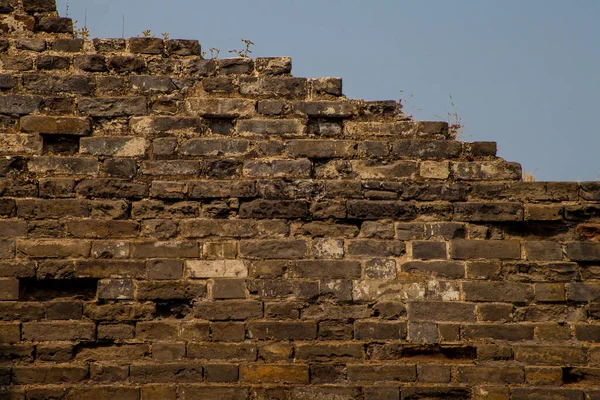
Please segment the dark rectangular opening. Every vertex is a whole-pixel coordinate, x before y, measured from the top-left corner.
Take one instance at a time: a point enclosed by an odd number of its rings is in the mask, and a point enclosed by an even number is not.
[[[56,299],[67,299],[90,300],[96,298],[97,284],[98,280],[85,278],[77,279],[53,279],[41,280],[26,278],[20,280],[20,292],[19,299],[23,301],[46,301]]]
[[[49,134],[41,134],[43,144],[42,153],[45,154],[51,154],[74,155],[79,152],[79,136],[71,135]]]

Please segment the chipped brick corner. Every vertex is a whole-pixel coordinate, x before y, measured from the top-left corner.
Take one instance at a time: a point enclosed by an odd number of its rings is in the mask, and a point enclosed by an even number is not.
[[[361,101],[344,98],[340,78],[293,78],[289,57],[203,60],[198,41],[148,38],[82,40],[73,37],[71,19],[59,17],[53,0],[0,0],[0,385],[0,399],[131,400],[174,399],[349,399],[600,399],[600,233],[600,183],[523,182],[520,165],[497,158],[495,143],[455,141],[444,122],[411,121],[394,101]]]

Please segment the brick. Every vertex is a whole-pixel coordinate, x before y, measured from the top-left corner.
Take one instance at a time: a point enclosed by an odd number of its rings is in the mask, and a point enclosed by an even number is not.
[[[475,304],[471,303],[460,303],[438,302],[410,302],[408,308],[409,321],[439,321],[462,322],[475,322]]]
[[[160,280],[158,281],[143,281],[138,283],[138,291],[137,295],[138,299],[147,300],[159,300],[182,299],[192,299],[204,297],[207,291],[205,282],[196,282]]]
[[[515,384],[524,383],[524,372],[522,368],[518,367],[492,367],[470,366],[462,366],[457,368],[457,378],[459,382],[463,383],[478,384],[476,383],[495,384]]]
[[[239,156],[248,152],[249,148],[249,141],[244,139],[204,139],[194,138],[183,142],[180,148],[180,153],[184,155],[198,156],[227,157]]]
[[[463,282],[462,287],[464,294],[465,300],[469,301],[514,302],[518,303],[523,302],[530,302],[533,298],[533,289],[531,285],[523,283],[503,282]]]
[[[246,292],[246,288],[245,281],[241,279],[224,279],[222,280],[215,280],[212,285],[212,295],[213,299],[243,299],[247,297]]]
[[[95,339],[96,328],[94,323],[69,321],[55,322],[29,322],[23,323],[22,330],[22,336],[23,340],[32,341],[87,341]]]
[[[210,364],[205,366],[205,375],[207,382],[218,382],[223,383],[230,382],[237,382],[239,378],[239,369],[238,365],[222,364]]]
[[[43,74],[31,74],[23,77],[23,86],[30,91],[42,93],[74,93],[82,95],[90,94],[94,88],[93,81],[88,77],[84,75],[74,75],[62,76]],[[69,64],[68,59],[54,58],[48,58],[45,62],[46,69],[63,68],[68,68]],[[44,66],[44,60],[42,60],[41,70]],[[39,56],[43,58],[48,56]],[[40,61],[38,57],[38,62]]]
[[[281,98],[302,99],[306,98],[308,91],[306,78],[284,77],[274,77],[260,76],[258,77],[244,77],[240,78],[240,93],[245,96],[250,96],[265,97],[271,99]]]
[[[55,240],[31,240],[29,241],[20,241],[17,245],[17,250],[20,255],[22,255],[33,258],[56,258],[79,257],[87,257],[90,253],[90,243],[86,241],[75,241],[63,240],[59,241]]]
[[[346,255],[355,256],[396,257],[404,255],[406,247],[405,242],[398,241],[368,240],[348,240]]]
[[[25,132],[31,132],[47,134],[60,134],[85,135],[89,134],[90,130],[90,124],[89,119],[85,118],[69,117],[32,116],[31,116],[23,116],[20,121],[21,130]]]
[[[78,277],[105,278],[141,278],[145,277],[146,273],[145,263],[142,261],[118,260],[84,260],[76,262],[75,272]]]
[[[21,338],[20,325],[19,323],[0,323],[0,343],[5,344],[10,344],[19,342]]]
[[[247,323],[248,337],[260,340],[311,340],[316,338],[317,326],[315,322],[295,322],[291,321],[267,322],[251,321]]]
[[[458,221],[479,222],[508,222],[523,221],[523,209],[521,205],[517,203],[454,203],[454,219]]]
[[[97,175],[99,170],[99,163],[97,159],[72,157],[34,157],[29,162],[28,166],[30,171],[35,173],[59,175]]]
[[[521,253],[520,242],[512,240],[454,240],[450,242],[450,257],[456,259],[476,259],[480,258],[495,259],[521,259]]]
[[[31,384],[48,384],[71,383],[81,382],[87,378],[88,372],[87,366],[53,365],[55,366],[31,366],[13,367],[12,375],[14,384],[20,385]]]
[[[278,136],[286,136],[290,135],[297,136],[304,134],[305,127],[301,120],[295,119],[245,119],[237,121],[236,128],[238,133],[249,133],[267,136],[277,135]]]
[[[130,124],[133,133],[144,135],[152,135],[152,136],[163,133],[190,132],[195,132],[199,131],[200,123],[198,119],[194,117],[188,117],[150,116],[145,117],[131,117]]]
[[[446,242],[440,242],[426,241],[418,242],[414,241],[416,242],[411,242],[412,254],[412,259],[446,259],[447,257]]]
[[[174,161],[148,161],[142,162],[140,170],[142,174],[146,175],[161,176],[198,176],[201,172],[201,165],[196,161],[181,161],[178,160]],[[181,184],[175,183],[170,185],[176,188],[181,187]],[[155,181],[153,184],[153,189],[155,189]],[[182,189],[176,191],[182,191],[185,193]],[[156,195],[156,191],[152,194]]]
[[[0,278],[0,300],[18,300],[19,296],[19,280],[12,278]]]
[[[360,387],[348,386],[295,386],[291,388],[291,398],[294,400],[306,400],[317,399],[320,397],[324,399],[349,400],[360,399],[361,391]]]
[[[270,161],[256,160],[245,161],[243,165],[243,172],[244,176],[252,178],[276,178],[280,177],[293,178],[309,178],[311,175],[312,163],[308,160],[303,159],[295,160],[284,160],[283,159]]]
[[[426,288],[423,283],[413,282],[401,282],[386,280],[366,280],[362,281],[358,280],[353,282],[353,297],[354,301],[373,300],[385,301],[390,300],[398,300],[421,299],[425,298]]]
[[[522,171],[520,164],[516,163],[491,161],[486,161],[482,162],[459,162],[453,163],[452,168],[455,179],[460,180],[517,180],[521,179]]]
[[[353,364],[348,366],[348,380],[353,381],[361,381],[374,382],[387,381],[410,382],[416,381],[417,375],[415,365],[369,365]]]
[[[521,345],[513,347],[515,361],[533,365],[559,365],[572,364],[574,365],[586,363],[586,351],[583,347],[569,346],[562,346],[558,345],[552,346],[530,346]]]
[[[121,400],[138,400],[139,396],[139,388],[135,387],[100,386],[84,387],[77,387],[69,388],[66,393],[65,400],[109,400],[117,398]]]
[[[80,141],[80,152],[84,154],[118,157],[138,157],[144,155],[148,147],[148,143],[144,138],[126,137],[92,137],[88,138],[82,138]]]
[[[231,278],[246,277],[248,273],[248,267],[246,262],[242,260],[217,260],[213,261],[205,260],[186,260],[186,268],[189,272],[191,278],[220,278],[224,277]]]
[[[0,134],[0,154],[18,154],[22,155],[29,154],[39,154],[42,149],[42,141],[39,135],[19,134]]]
[[[72,360],[73,356],[73,345],[69,344],[40,344],[36,346],[36,358],[41,361],[66,362]]]
[[[383,340],[392,339],[405,339],[407,334],[407,324],[404,322],[371,321],[356,321],[354,325],[355,338],[358,340],[365,339]]]
[[[294,365],[290,364],[286,365],[272,365],[249,364],[240,366],[240,381],[254,384],[263,383],[309,384],[309,372],[308,365]]]
[[[451,368],[447,366],[435,365],[417,365],[417,376],[419,382],[430,383],[449,383],[451,379]]]
[[[240,256],[245,258],[254,259],[291,259],[302,258],[306,256],[308,252],[308,247],[306,241],[300,240],[271,240],[249,241],[244,240],[240,242]]]
[[[541,388],[511,388],[511,399],[518,400],[524,400],[545,399],[560,400],[583,399],[583,391],[576,389],[569,389],[551,388],[547,389]]]
[[[245,202],[240,205],[239,214],[241,218],[275,219],[280,218],[292,219],[301,218],[305,218],[309,215],[308,203],[304,201],[272,200],[261,200],[263,199],[249,202]]]
[[[229,362],[234,361],[255,361],[257,357],[257,348],[255,344],[249,343],[201,343],[189,342],[187,345],[187,357],[195,359],[218,360],[224,360]]]
[[[132,360],[137,360],[146,358],[149,354],[150,346],[145,344],[125,344],[121,345],[93,346],[79,348],[76,354],[76,361],[112,361],[129,362]]]
[[[600,325],[575,325],[575,336],[579,341],[596,342],[600,342]]]
[[[67,232],[70,236],[86,238],[102,239],[111,238],[120,238],[135,237],[139,235],[139,226],[137,222],[131,221],[126,221],[112,220],[107,221],[89,220],[72,220],[66,222],[65,226]]]
[[[114,279],[103,279],[98,282],[98,293],[97,295],[99,299],[112,299],[123,300],[134,299],[135,293],[135,289],[134,284],[132,280]]]
[[[292,59],[289,57],[257,57],[254,61],[255,68],[258,73],[264,75],[277,75],[290,74],[292,67]]]
[[[167,256],[172,257],[191,258],[198,257],[200,250],[198,242],[188,241],[156,241],[154,242],[142,242],[134,244],[133,257],[138,258],[159,258]]]
[[[407,202],[383,201],[353,200],[349,200],[347,203],[347,208],[348,218],[374,220],[386,218],[392,218],[396,220],[410,220],[416,217],[416,208],[414,204]]]
[[[197,302],[194,306],[194,317],[210,320],[220,321],[229,320],[244,320],[254,318],[259,318],[263,316],[263,309],[261,301],[248,301],[232,300],[230,301],[208,302]]]
[[[403,263],[400,270],[412,275],[430,275],[435,277],[450,278],[461,278],[465,276],[465,268],[463,264],[449,261],[432,261],[428,262],[418,261],[411,261],[409,262]]]
[[[192,113],[205,117],[231,118],[242,117],[250,117],[255,113],[256,101],[243,99],[227,99],[223,98],[219,99],[189,98],[186,103],[188,110]]]
[[[131,97],[127,98],[111,97],[107,97],[105,98],[88,98],[80,99],[78,103],[78,110],[80,113],[94,117],[115,117],[135,115],[144,115],[147,111],[145,98],[141,97]]]
[[[533,340],[534,327],[530,325],[504,325],[482,324],[477,325],[464,325],[461,332],[463,338],[472,340],[483,339],[492,339],[512,341]]]
[[[453,141],[431,140],[400,140],[392,143],[392,154],[398,157],[403,157],[417,159],[427,159],[431,158],[436,159],[447,159],[456,158],[460,156],[462,150],[462,146],[460,142]]]
[[[355,142],[349,141],[317,140],[291,140],[286,143],[286,149],[289,156],[297,158],[298,157],[303,157],[315,159],[338,158],[351,158],[355,153]]]
[[[125,324],[110,324],[100,323],[98,327],[97,335],[99,340],[105,340],[120,341],[129,339],[133,339],[135,334],[133,325]]]
[[[361,274],[361,267],[360,263],[356,261],[330,260],[325,260],[321,261],[317,260],[304,260],[302,261],[296,261],[292,262],[289,272],[289,277],[310,278],[359,278]]]
[[[569,259],[575,261],[596,261],[600,260],[600,243],[592,242],[572,242],[567,244],[565,247],[566,254]]]
[[[300,344],[296,346],[295,357],[300,360],[321,361],[346,361],[359,360],[364,358],[364,353],[362,344],[354,343],[345,344],[331,343],[321,343],[317,344]]]
[[[38,96],[16,95],[2,95],[0,98],[0,113],[5,114],[15,114],[24,115],[32,113],[39,110],[42,101],[42,97]]]
[[[293,104],[293,109],[297,112],[308,115],[310,117],[341,118],[348,117],[354,114],[356,111],[354,104],[350,102],[326,101],[295,101]]]
[[[153,364],[132,363],[130,367],[130,380],[137,383],[166,382],[172,382],[176,383],[181,382],[195,382],[202,381],[203,377],[203,367],[196,363],[187,361],[186,363],[173,362],[169,363]]]
[[[212,322],[211,325],[211,337],[213,341],[221,342],[224,341],[228,342],[243,341],[245,338],[245,327],[243,322]]]

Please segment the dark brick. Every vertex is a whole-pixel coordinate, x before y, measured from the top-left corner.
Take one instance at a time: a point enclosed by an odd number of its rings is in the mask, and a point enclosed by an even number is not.
[[[454,240],[450,242],[450,257],[456,259],[476,259],[480,258],[497,259],[521,259],[520,241],[510,240]]]
[[[142,115],[147,112],[146,103],[146,99],[142,97],[132,97],[126,98],[109,97],[105,98],[83,98],[78,103],[78,112],[95,117],[115,117],[133,115]]]
[[[38,23],[38,30],[42,32],[53,33],[64,33],[73,34],[73,23],[71,18],[65,18],[50,16],[41,17]]]
[[[229,301],[207,302],[197,302],[194,306],[194,316],[204,319],[217,321],[234,320],[244,320],[252,318],[259,318],[263,316],[263,308],[261,302],[253,301],[246,301],[233,300]]]
[[[447,302],[411,302],[408,306],[408,317],[410,321],[439,321],[462,322],[475,322],[475,304],[471,303]]]
[[[269,322],[250,321],[247,325],[248,333],[248,337],[260,340],[311,340],[316,338],[317,326],[315,322],[295,322],[289,321]]]
[[[86,54],[84,55],[79,55],[74,57],[73,62],[74,67],[88,72],[105,72],[108,70],[106,60],[104,56],[95,54]],[[102,87],[102,85],[100,84],[97,86]]]
[[[416,381],[417,374],[415,365],[369,365],[353,364],[348,366],[348,379],[351,381],[364,381],[371,382],[388,381],[411,382]]]
[[[465,300],[470,301],[507,302],[530,302],[533,298],[533,289],[531,285],[523,283],[503,282],[463,282],[462,285]]]

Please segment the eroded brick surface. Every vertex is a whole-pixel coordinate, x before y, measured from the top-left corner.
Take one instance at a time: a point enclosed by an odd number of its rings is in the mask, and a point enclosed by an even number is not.
[[[0,133],[0,398],[78,400],[299,399],[592,399],[599,398],[600,369],[600,185],[596,182],[522,182],[520,165],[497,158],[495,142],[458,142],[445,122],[411,120],[394,101],[362,101],[343,98],[340,78],[299,78],[291,76],[292,60],[288,57],[203,60],[198,41],[149,38],[81,40],[71,36],[71,19],[58,17],[54,0],[0,0],[0,24],[7,33],[0,41],[0,117],[6,125]]]

